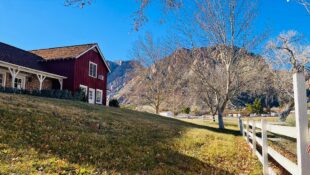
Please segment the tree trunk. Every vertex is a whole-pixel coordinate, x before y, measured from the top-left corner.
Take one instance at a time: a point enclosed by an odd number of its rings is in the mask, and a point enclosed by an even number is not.
[[[156,110],[156,114],[159,114],[159,106],[156,105],[155,110]]]
[[[286,121],[286,120],[290,113],[294,108],[294,102],[291,100],[285,107],[283,111],[281,113],[280,111],[279,117],[280,115],[280,120],[282,121]]]
[[[219,129],[225,129],[224,125],[223,116],[223,111],[219,109],[218,112],[218,119]]]
[[[213,114],[212,113],[213,122],[217,122],[215,120],[215,115]]]

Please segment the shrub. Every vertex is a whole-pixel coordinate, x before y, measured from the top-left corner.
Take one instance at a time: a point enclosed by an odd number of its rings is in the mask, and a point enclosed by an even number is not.
[[[182,109],[182,112],[186,114],[189,114],[191,111],[190,107],[186,107]]]
[[[112,107],[118,107],[116,108],[120,107],[119,103],[117,99],[111,99],[109,102],[109,106]]]
[[[260,99],[255,99],[253,104],[252,105],[250,104],[246,104],[246,106],[249,112],[251,113],[262,114],[263,112],[263,107]]]
[[[196,115],[200,115],[201,113],[197,107],[193,109],[192,113]]]
[[[9,93],[24,94],[36,96],[53,98],[66,99],[72,100],[87,101],[87,97],[85,95],[84,91],[80,90],[74,93],[74,95],[71,91],[65,90],[46,90],[46,89],[39,91],[41,90],[36,90],[28,91],[30,90],[19,89],[8,87],[4,87],[0,86],[0,92]]]
[[[84,91],[80,88],[77,92],[74,93],[73,98],[76,100],[82,101],[86,102],[88,99]]]

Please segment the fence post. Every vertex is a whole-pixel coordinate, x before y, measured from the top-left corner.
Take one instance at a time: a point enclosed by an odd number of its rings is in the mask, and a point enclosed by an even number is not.
[[[294,73],[293,78],[294,92],[295,114],[296,121],[297,137],[297,155],[298,169],[299,175],[309,175],[310,173],[310,157],[307,152],[307,144],[309,143],[308,132],[308,126],[307,107],[306,94],[304,73],[302,72],[297,72],[299,73]]]
[[[253,151],[253,155],[257,154],[256,153],[256,127],[255,120],[253,120],[252,125],[252,139]]]
[[[268,175],[268,148],[267,135],[266,124],[267,124],[265,119],[262,119],[261,121],[261,125],[262,141],[262,153],[263,163],[262,161],[263,165],[263,173],[264,175]]]
[[[243,127],[243,123],[240,116],[239,118],[238,116],[239,124],[238,122],[240,130],[240,131],[242,135],[243,136],[244,136]]]
[[[249,144],[249,119],[247,119],[246,131],[246,135],[247,139],[246,139]]]

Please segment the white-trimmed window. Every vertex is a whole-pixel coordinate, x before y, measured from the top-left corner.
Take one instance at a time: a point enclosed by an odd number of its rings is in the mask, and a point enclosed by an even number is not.
[[[88,95],[88,102],[92,104],[96,103],[95,102],[95,89],[89,88]]]
[[[84,85],[80,85],[80,88],[84,93],[86,97],[88,92],[88,87]]]
[[[94,63],[90,61],[89,64],[89,76],[96,78],[97,78],[97,64]]]
[[[21,89],[25,89],[25,77],[16,77],[14,83],[14,88]]]
[[[5,82],[4,76],[5,75],[0,73],[0,86],[4,86],[4,80]]]
[[[103,91],[99,89],[96,89],[96,104],[102,104],[102,93]]]

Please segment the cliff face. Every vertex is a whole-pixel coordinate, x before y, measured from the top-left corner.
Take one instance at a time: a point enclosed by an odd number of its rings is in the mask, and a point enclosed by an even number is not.
[[[133,76],[133,73],[136,71],[134,70],[141,67],[141,65],[136,61],[119,61],[111,62],[113,61],[108,61],[108,62],[110,66],[111,72],[108,77],[108,99],[115,98],[115,97],[118,93],[128,82]]]
[[[179,111],[185,107],[190,107],[194,110],[196,109],[200,111],[206,109],[200,98],[194,93],[195,91],[193,85],[193,72],[192,68],[194,64],[204,64],[204,60],[212,64],[218,64],[213,60],[204,56],[215,51],[213,47],[201,47],[203,48],[185,49],[179,49],[170,55],[161,60],[160,63],[167,76],[169,76],[169,80],[165,80],[164,84],[171,84],[167,87],[166,85],[164,89],[170,91],[163,98],[163,102],[160,108],[163,112],[167,110],[172,111],[174,110]],[[139,107],[144,106],[143,101],[143,91],[147,88],[146,78],[141,74],[139,74],[137,70],[143,68],[140,64],[135,61],[125,61],[127,62],[110,63],[112,71],[109,78],[109,87],[113,89],[110,92],[110,98],[115,98],[119,100],[121,104],[123,104],[135,107]],[[249,54],[247,54],[249,58],[253,58],[256,56]],[[151,78],[154,75],[150,74]]]

